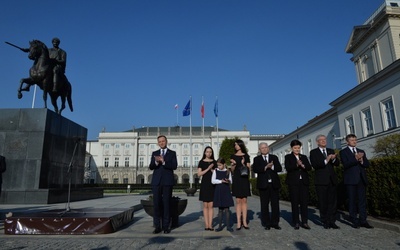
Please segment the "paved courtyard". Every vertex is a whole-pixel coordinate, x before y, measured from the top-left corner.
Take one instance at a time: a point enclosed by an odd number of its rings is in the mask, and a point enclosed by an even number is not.
[[[218,232],[205,231],[202,219],[201,204],[196,196],[187,198],[185,194],[176,195],[188,199],[188,206],[184,213],[180,216],[179,221],[180,226],[167,235],[163,234],[153,235],[152,218],[145,213],[142,208],[134,213],[134,221],[115,233],[98,235],[4,235],[4,220],[0,224],[0,249],[8,250],[21,249],[83,249],[98,250],[123,249],[260,249],[400,249],[400,225],[381,221],[370,218],[369,222],[376,227],[372,230],[363,228],[354,229],[343,219],[338,220],[339,230],[323,229],[318,220],[318,211],[312,208],[309,209],[309,214],[311,230],[294,230],[289,223],[291,219],[290,204],[286,202],[281,202],[281,224],[282,230],[265,230],[260,226],[258,197],[254,196],[248,198],[249,210],[250,229],[231,232],[225,230]],[[71,203],[71,208],[76,209],[93,207],[102,208],[126,208],[140,204],[140,200],[148,197],[143,195],[108,195],[101,199],[91,200]],[[65,208],[65,204],[52,204],[50,205],[0,205],[0,215],[12,211],[16,213],[24,211],[37,211],[49,209],[60,209]],[[236,220],[234,208],[231,208],[234,224]]]

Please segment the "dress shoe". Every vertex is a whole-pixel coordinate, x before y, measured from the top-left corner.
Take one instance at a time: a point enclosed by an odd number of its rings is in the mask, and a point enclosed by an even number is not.
[[[304,229],[310,230],[311,229],[309,225],[307,223],[303,223],[302,226]]]
[[[279,225],[275,225],[273,226],[271,227],[277,230],[281,230],[281,227]]]
[[[365,223],[361,223],[360,226],[361,227],[363,227],[368,229],[372,229],[375,228],[368,223],[369,222],[363,222]]]
[[[208,231],[214,231],[214,229],[212,228],[208,228]]]
[[[358,223],[352,223],[351,226],[356,229],[359,229],[360,227]]]
[[[161,228],[155,228],[153,232],[153,234],[157,234],[161,232],[162,231]]]
[[[330,228],[335,229],[339,229],[341,228],[334,223],[330,223],[329,226]]]
[[[295,230],[298,230],[300,227],[298,223],[296,223],[294,227]]]
[[[233,231],[232,227],[227,227],[227,231],[232,232],[233,232]]]
[[[244,226],[243,224],[243,228],[247,230],[250,228],[248,226]]]
[[[215,229],[216,232],[222,231],[223,227],[217,227],[219,228]]]
[[[323,226],[324,229],[329,229],[331,227],[326,223],[324,223]]]
[[[172,231],[170,229],[166,229],[165,231],[164,229],[164,234],[168,234]]]
[[[241,230],[241,227],[237,227],[236,229],[237,231]]]
[[[266,225],[265,230],[270,230],[270,228],[271,227],[267,226]]]

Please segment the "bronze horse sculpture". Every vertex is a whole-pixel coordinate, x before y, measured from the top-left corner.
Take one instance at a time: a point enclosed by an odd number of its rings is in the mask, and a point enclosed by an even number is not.
[[[72,98],[72,87],[66,76],[64,75],[61,83],[56,92],[53,92],[53,68],[55,63],[49,56],[49,52],[47,46],[39,40],[30,41],[29,53],[28,58],[34,61],[33,65],[30,69],[29,73],[30,77],[28,78],[22,78],[20,81],[20,85],[18,91],[18,98],[21,99],[22,97],[22,91],[29,91],[30,87],[35,84],[39,86],[43,91],[43,98],[46,109],[47,107],[47,94],[49,94],[55,112],[61,115],[61,113],[65,108],[65,101],[67,100],[71,112],[73,111]],[[58,96],[61,98],[61,107],[59,110],[57,103]],[[24,82],[26,84],[24,88],[23,87]]]

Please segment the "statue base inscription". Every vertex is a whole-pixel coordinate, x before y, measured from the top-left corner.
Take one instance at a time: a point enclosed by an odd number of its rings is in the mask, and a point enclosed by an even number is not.
[[[0,109],[0,154],[6,156],[7,170],[3,175],[2,192],[0,198],[0,203],[11,204],[47,204],[67,201],[69,181],[71,184],[71,201],[103,197],[102,189],[83,189],[86,147],[87,129],[47,109]]]

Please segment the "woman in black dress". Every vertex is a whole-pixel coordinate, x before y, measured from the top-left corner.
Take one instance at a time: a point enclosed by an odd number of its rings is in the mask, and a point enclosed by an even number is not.
[[[250,173],[250,159],[243,141],[241,140],[236,140],[234,145],[236,153],[232,155],[230,160],[231,164],[231,170],[233,174],[232,191],[232,195],[236,197],[236,208],[237,222],[237,226],[236,230],[240,230],[242,226],[246,229],[249,229],[247,221],[247,197],[251,196],[250,189],[249,175],[242,175],[240,171],[244,168],[247,168],[247,172]]]
[[[204,150],[203,156],[198,165],[198,177],[202,176],[200,190],[199,200],[203,202],[203,214],[205,225],[205,230],[213,231],[212,223],[213,217],[213,208],[214,190],[214,186],[211,182],[212,173],[217,166],[217,164],[215,160],[214,155],[213,149],[208,145]]]

